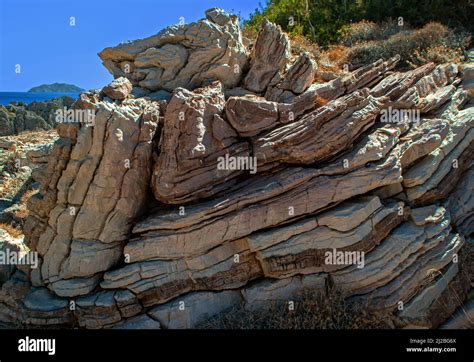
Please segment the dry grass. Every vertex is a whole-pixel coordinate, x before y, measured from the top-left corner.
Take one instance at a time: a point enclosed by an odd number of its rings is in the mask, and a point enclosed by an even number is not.
[[[16,228],[9,224],[1,223],[0,224],[0,229],[2,229],[8,233],[11,236],[15,238],[18,238],[22,236],[23,234],[22,230],[18,228]]]
[[[324,73],[332,73],[335,75],[341,74],[343,70],[343,65],[347,63],[347,56],[349,52],[349,48],[343,45],[332,45],[325,49],[320,47],[303,36],[299,35],[294,35],[290,37],[292,48],[292,54],[299,54],[305,52],[310,53],[316,61],[318,65],[318,70],[315,81],[320,82],[324,82],[328,80],[324,75]]]
[[[300,54],[304,52],[309,52],[316,60],[320,57],[322,50],[316,43],[312,42],[305,37],[300,35],[290,35],[290,40],[292,49],[291,49],[293,54]]]
[[[326,291],[320,290],[305,290],[300,297],[295,298],[295,309],[291,312],[286,303],[275,305],[266,310],[255,312],[246,311],[242,308],[236,308],[226,313],[221,314],[202,324],[199,328],[222,329],[375,329],[392,328],[392,316],[389,312],[381,313],[371,312],[359,305],[347,302],[340,291],[334,288],[330,288]]]
[[[55,129],[51,130],[26,131],[25,131],[17,135],[9,137],[15,139],[15,141],[27,144],[40,144],[51,143],[58,139],[59,137],[56,130]]]
[[[369,41],[380,40],[384,40],[403,30],[408,30],[411,28],[406,24],[399,26],[396,20],[390,19],[379,24],[365,20],[351,24],[347,29],[343,37],[342,42],[345,46],[352,46]]]
[[[328,100],[320,96],[316,96],[314,102],[316,108],[326,105],[328,102]]]
[[[470,282],[472,287],[474,284],[474,244],[467,242],[461,249],[459,254],[459,258],[460,272],[466,276]]]
[[[324,52],[321,58],[325,58],[332,64],[336,64],[340,65],[344,63],[346,60],[347,55],[349,50],[347,47],[343,46],[333,46],[328,49],[328,50]]]
[[[414,61],[408,61],[408,64],[413,68],[417,67],[419,64],[423,64],[431,62],[438,64],[446,63],[450,62],[459,63],[463,62],[464,60],[463,48],[453,49],[448,46],[444,45],[437,45],[439,46],[430,47],[427,49],[419,51],[418,50],[414,51],[413,57]]]
[[[18,208],[15,212],[15,218],[20,221],[21,224],[23,225],[25,221],[29,214],[29,212],[27,208],[27,203],[31,196],[32,196],[38,192],[38,190],[34,189],[27,189],[22,195],[18,204]]]

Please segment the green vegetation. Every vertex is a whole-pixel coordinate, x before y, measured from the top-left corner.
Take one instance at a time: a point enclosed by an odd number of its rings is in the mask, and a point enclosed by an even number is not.
[[[415,1],[411,0],[267,0],[266,6],[256,10],[246,23],[246,27],[249,32],[256,32],[263,18],[267,18],[271,21],[280,25],[284,30],[292,35],[304,35],[312,41],[324,46],[340,41],[350,28],[350,24],[365,20],[380,23],[385,21],[396,22],[397,26],[404,27],[410,24],[414,27],[420,27],[432,21],[436,21],[449,27],[472,32],[474,28],[472,20],[474,16],[474,6],[470,0],[419,0]]]
[[[266,6],[256,10],[245,24],[244,33],[248,38],[255,39],[262,20],[266,18],[282,27],[289,35],[292,41],[292,51],[296,54],[306,51],[311,53],[319,64],[318,81],[326,81],[341,73],[344,65],[348,64],[351,69],[399,54],[401,59],[396,68],[405,70],[428,63],[463,62],[467,50],[472,44],[474,5],[470,5],[470,0],[459,0],[455,2],[448,0],[421,0],[417,1],[405,0],[267,0]]]
[[[84,91],[85,90],[74,85],[67,84],[61,83],[54,83],[52,84],[45,84],[35,87],[31,88],[28,92],[37,93],[44,93],[48,92],[55,93],[79,93]]]

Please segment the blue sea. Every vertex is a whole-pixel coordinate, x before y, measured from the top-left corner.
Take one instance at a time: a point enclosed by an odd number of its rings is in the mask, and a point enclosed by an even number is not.
[[[68,96],[77,99],[80,93],[41,93],[19,92],[0,92],[0,105],[7,105],[12,102],[22,102],[26,104],[36,101],[45,101],[64,96]]]

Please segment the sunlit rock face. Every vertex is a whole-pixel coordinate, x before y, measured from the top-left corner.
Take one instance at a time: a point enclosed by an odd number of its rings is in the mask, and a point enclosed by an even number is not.
[[[456,258],[474,229],[472,186],[473,137],[472,74],[470,66],[428,64],[407,72],[393,71],[400,57],[377,61],[325,83],[313,83],[317,62],[308,54],[292,55],[289,38],[278,27],[265,20],[252,50],[244,47],[237,19],[216,8],[206,12],[206,18],[195,23],[172,26],[151,37],[104,49],[99,55],[116,79],[97,93],[83,93],[73,108],[94,111],[94,124],[65,124],[58,127],[60,137],[33,176],[41,183],[41,191],[29,200],[30,215],[25,225],[26,245],[39,256],[39,267],[10,269],[0,292],[0,321],[34,326],[79,326],[85,328],[192,328],[236,306],[255,311],[296,297],[306,289],[318,289],[334,283],[349,298],[375,310],[392,310],[406,326],[438,327],[451,316],[439,312],[438,302],[454,284],[462,298],[464,289]],[[445,327],[465,326],[466,320],[456,313],[446,322]],[[451,301],[452,314],[460,304]],[[69,309],[70,300],[75,300],[76,309]]]
[[[218,8],[206,11],[206,18],[194,23],[171,26],[148,38],[124,43],[114,47],[104,49],[99,55],[105,67],[116,77],[127,77],[134,86],[142,88],[146,91],[166,90],[171,92],[178,87],[193,89],[213,80],[220,80],[228,89],[237,86],[240,82],[248,62],[248,52],[242,42],[242,37],[237,17],[229,15]]]

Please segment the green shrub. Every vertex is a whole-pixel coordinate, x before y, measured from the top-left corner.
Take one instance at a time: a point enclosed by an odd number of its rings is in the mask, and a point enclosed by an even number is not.
[[[268,0],[266,8],[257,10],[244,25],[254,31],[259,28],[263,18],[266,18],[275,23],[281,26],[284,31],[292,35],[304,35],[312,41],[322,45],[326,45],[340,40],[344,34],[346,28],[350,21],[351,16],[357,12],[357,7],[356,2],[340,0]]]

